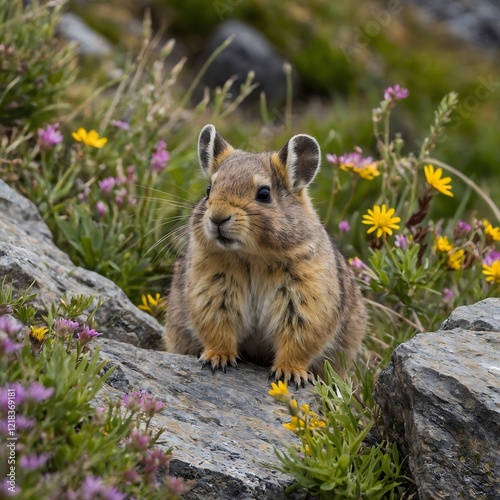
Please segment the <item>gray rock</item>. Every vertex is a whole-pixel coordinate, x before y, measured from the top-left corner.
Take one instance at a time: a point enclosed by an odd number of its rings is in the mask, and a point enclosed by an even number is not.
[[[68,298],[73,295],[91,295],[107,299],[96,315],[96,319],[102,331],[110,338],[148,348],[158,349],[162,348],[162,327],[156,320],[133,305],[121,289],[109,280],[96,273],[74,265],[65,253],[55,246],[49,229],[40,216],[35,206],[0,179],[0,282],[5,276],[7,284],[12,284],[15,291],[23,291],[35,281],[33,291],[39,293],[33,304],[44,314],[52,302],[58,302],[65,294]]]
[[[69,41],[77,42],[79,53],[88,56],[96,56],[101,57],[110,55],[112,51],[112,46],[108,40],[92,29],[78,16],[69,12],[61,14],[58,28],[58,32],[61,37]]]
[[[242,363],[239,370],[229,369],[227,374],[218,371],[213,377],[209,369],[202,370],[196,357],[145,350],[107,339],[99,339],[102,357],[118,368],[111,377],[99,397],[118,397],[133,390],[146,390],[165,403],[165,408],[152,421],[153,428],[165,428],[161,448],[174,447],[170,474],[197,480],[192,491],[182,498],[194,500],[273,499],[295,498],[285,495],[284,488],[292,482],[292,478],[269,468],[265,464],[278,464],[274,451],[275,446],[283,450],[283,444],[293,444],[296,438],[281,425],[290,419],[284,406],[272,400],[269,394],[268,369]],[[311,403],[314,397],[312,388],[300,389],[300,400]]]
[[[404,454],[408,454],[408,463],[421,499],[500,498],[500,300],[491,298],[471,306],[458,308],[444,324],[448,331],[420,334],[397,348],[388,367],[382,372],[375,387],[375,398],[381,408],[386,431],[390,438],[398,442]]]
[[[253,28],[242,22],[234,20],[229,20],[220,24],[209,37],[201,58],[204,63],[214,51],[230,36],[234,34],[234,40],[212,63],[203,77],[203,84],[213,88],[224,85],[227,80],[233,76],[237,78],[231,89],[232,96],[236,97],[239,92],[239,87],[246,79],[249,72],[255,71],[255,80],[260,86],[251,93],[250,100],[257,100],[261,90],[265,92],[268,103],[283,103],[286,98],[286,78],[283,68],[284,60],[261,34]],[[298,86],[298,75],[293,71],[293,88],[295,93]]]
[[[441,2],[437,2],[432,0],[405,0],[405,3],[411,3],[420,6],[424,12],[435,20],[439,21],[445,24],[451,33],[458,37],[483,47],[500,49],[500,2],[497,0],[449,0]]]
[[[470,306],[464,306],[456,308],[452,313],[448,319],[444,321],[439,330],[448,331],[457,328],[461,328],[472,331],[493,331],[500,332],[500,308],[499,299],[493,298],[489,298]]]

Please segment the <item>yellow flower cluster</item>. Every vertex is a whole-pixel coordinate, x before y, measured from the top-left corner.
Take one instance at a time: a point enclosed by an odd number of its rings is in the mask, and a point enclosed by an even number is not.
[[[166,306],[166,299],[162,298],[160,294],[157,292],[154,298],[151,294],[142,294],[141,298],[142,300],[142,304],[138,305],[139,309],[147,312],[153,316],[156,317],[160,316],[165,310]]]
[[[272,383],[272,389],[268,391],[269,394],[275,398],[275,399],[288,405],[288,408],[291,415],[291,421],[283,424],[283,427],[297,434],[308,429],[314,429],[326,427],[326,422],[317,414],[311,410],[309,404],[304,404],[299,407],[298,402],[294,399],[292,399],[286,384],[279,380],[278,383]]]
[[[353,163],[340,163],[339,168],[345,171],[351,171],[359,176],[364,179],[371,180],[380,175],[380,171],[378,170],[378,166],[376,162],[372,162],[361,166],[358,166]]]
[[[434,250],[438,252],[447,254],[447,264],[450,269],[454,270],[458,270],[462,268],[463,263],[465,259],[465,253],[464,249],[458,249],[454,248],[448,237],[444,236],[439,236],[436,241],[434,248]]]
[[[40,327],[34,328],[36,327],[32,326],[30,328],[30,337],[38,342],[42,342],[43,341],[45,336],[48,331],[48,327]]]

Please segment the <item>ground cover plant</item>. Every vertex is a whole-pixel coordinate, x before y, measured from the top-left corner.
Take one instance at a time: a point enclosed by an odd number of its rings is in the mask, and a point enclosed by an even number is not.
[[[154,431],[150,426],[151,418],[165,406],[148,393],[134,391],[120,399],[110,400],[96,406],[95,397],[114,370],[99,358],[99,346],[89,351],[89,346],[100,334],[93,320],[94,313],[101,304],[92,297],[62,297],[59,303],[52,305],[47,315],[41,318],[30,304],[35,295],[28,290],[16,295],[4,278],[0,288],[0,433],[3,445],[0,451],[0,496],[4,498],[17,497],[25,499],[46,498],[104,499],[117,500],[128,498],[176,498],[189,489],[189,483],[167,474],[172,450],[163,451],[153,446],[161,441],[162,429]],[[157,476],[160,469],[167,475]]]
[[[4,37],[0,44],[0,177],[36,203],[57,242],[76,264],[95,270],[116,282],[138,306],[161,319],[171,264],[182,247],[188,214],[207,186],[197,166],[196,139],[201,126],[209,122],[232,129],[233,144],[262,150],[280,146],[286,133],[313,132],[293,112],[289,101],[282,122],[277,122],[262,101],[262,121],[247,122],[237,106],[253,88],[251,74],[234,101],[228,94],[231,83],[193,103],[196,78],[187,89],[178,82],[187,61],[172,59],[173,42],[165,42],[146,19],[141,51],[120,64],[120,76],[99,85],[79,74],[75,48],[56,38],[54,32],[60,10],[50,3],[0,1],[0,23]],[[351,380],[342,384],[330,371],[322,390],[322,407],[314,411],[297,403],[282,386],[275,388],[291,411],[291,429],[301,437],[301,448],[278,452],[284,468],[295,476],[299,485],[325,495],[395,495],[404,485],[397,449],[383,441],[371,448],[362,444],[368,429],[376,429],[377,409],[371,396],[374,381],[395,347],[418,332],[433,331],[455,306],[500,294],[500,213],[492,197],[455,166],[439,160],[436,148],[453,139],[453,115],[461,100],[450,88],[429,116],[430,130],[420,130],[420,145],[413,149],[396,127],[416,90],[393,83],[372,95],[373,112],[365,111],[366,127],[372,131],[376,148],[369,156],[366,143],[344,152],[338,142],[329,140],[326,128],[318,134],[325,156],[313,195],[327,228],[335,235],[356,273],[371,312],[371,327]],[[79,373],[87,373],[91,390],[68,427],[102,425],[88,402],[105,378],[98,378],[98,358],[85,352],[81,339],[60,338],[55,321],[72,321],[85,310],[79,298],[72,313],[59,304],[43,322],[29,307],[29,294],[14,298],[4,283],[2,346],[2,386],[19,382],[20,394],[34,388],[51,395],[34,402],[18,400],[26,415],[52,415],[56,396],[64,407],[64,382],[46,375],[56,361],[66,366],[69,382]],[[77,453],[76,441],[48,451],[33,447],[25,460],[32,460],[37,475],[50,469],[55,476],[48,486],[83,492],[84,481],[90,477],[93,487],[117,488],[126,471],[105,468],[120,441],[131,439],[129,422],[111,405],[105,417],[117,424],[113,439],[102,435],[108,455],[94,461],[78,455],[83,471],[72,480],[56,475],[60,453]],[[141,483],[132,481],[127,495],[151,487],[146,477]],[[30,445],[39,441],[41,428],[25,429]],[[74,328],[82,335],[95,330],[90,319]],[[125,461],[130,470],[145,459],[136,453]],[[22,479],[24,492],[34,491],[29,479]],[[71,91],[76,84],[83,93],[77,100]],[[335,482],[327,465],[335,464]],[[30,370],[20,371],[20,363],[28,363]],[[43,57],[32,59],[41,46]]]

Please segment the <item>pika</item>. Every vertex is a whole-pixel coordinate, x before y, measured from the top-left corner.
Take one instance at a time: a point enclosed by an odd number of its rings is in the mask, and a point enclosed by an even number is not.
[[[174,353],[199,355],[203,366],[209,365],[214,373],[219,369],[225,372],[228,366],[237,367],[237,357],[270,367],[270,377],[303,385],[315,375],[323,376],[324,361],[329,360],[337,371],[342,371],[338,353],[344,353],[346,361],[352,360],[359,348],[366,329],[367,314],[361,294],[348,264],[327,233],[312,204],[307,188],[318,172],[321,161],[320,146],[313,137],[303,134],[293,136],[279,151],[256,154],[234,149],[210,123],[202,129],[198,141],[198,155],[201,168],[210,180],[206,195],[195,207],[190,217],[186,255],[175,263],[167,310],[164,338],[166,350]]]

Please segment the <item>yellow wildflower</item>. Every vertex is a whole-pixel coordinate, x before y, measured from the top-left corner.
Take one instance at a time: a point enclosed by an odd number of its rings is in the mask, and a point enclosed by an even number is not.
[[[300,417],[292,416],[291,421],[283,424],[283,427],[290,431],[295,433],[296,434],[300,431],[306,429],[306,425],[304,420],[299,418]]]
[[[317,418],[317,414],[311,411],[309,405],[310,404],[304,404],[300,406],[300,410],[305,414],[311,416],[316,416]]]
[[[443,170],[439,167],[436,171],[431,163],[428,165],[424,166],[424,171],[426,179],[428,184],[435,189],[445,195],[452,197],[454,196],[451,191],[452,187],[450,183],[451,183],[451,177],[442,177]]]
[[[453,248],[451,243],[447,237],[446,236],[442,236],[437,238],[435,248],[437,250],[444,253],[449,252]]]
[[[448,260],[448,267],[451,269],[455,270],[459,270],[462,266],[465,256],[465,252],[462,248],[453,252],[449,253]]]
[[[72,137],[78,142],[81,142],[86,145],[96,148],[102,148],[106,144],[108,139],[104,137],[99,137],[98,131],[92,130],[88,132],[83,128],[79,128],[77,131],[72,133]]]
[[[385,204],[381,206],[375,205],[372,209],[368,209],[368,213],[363,216],[362,224],[372,225],[372,227],[368,229],[367,233],[369,234],[377,230],[376,237],[379,238],[385,233],[392,235],[392,229],[400,229],[400,226],[396,224],[401,221],[400,217],[393,217],[396,210],[392,208],[388,210]]]
[[[293,399],[290,402],[290,407],[292,410],[292,411],[296,412],[298,408],[298,404],[297,400]]]
[[[141,294],[142,303],[138,307],[142,310],[147,312],[153,316],[156,317],[160,316],[164,311],[166,306],[166,302],[158,292],[154,297],[150,294]]]
[[[289,395],[288,387],[285,383],[280,380],[276,385],[273,381],[273,383],[271,383],[272,387],[272,389],[268,391],[269,394],[277,399],[282,399],[283,396],[288,397]]]
[[[376,177],[380,175],[377,165],[378,164],[374,162],[361,167],[352,166],[352,171],[357,174],[363,179],[372,180]]]
[[[36,328],[32,326],[30,328],[30,337],[39,342],[42,342],[44,338],[46,333],[48,332],[48,328],[46,327],[40,327]]]
[[[496,284],[500,283],[500,260],[496,260],[490,265],[484,264],[482,265],[483,273],[486,277],[486,282],[496,283]]]
[[[491,223],[487,223],[485,226],[484,231],[485,235],[490,238],[494,241],[500,241],[500,227],[493,227]]]
[[[319,418],[311,418],[308,422],[308,427],[313,429],[316,428],[320,427],[324,427],[326,426],[326,422],[323,420]]]

